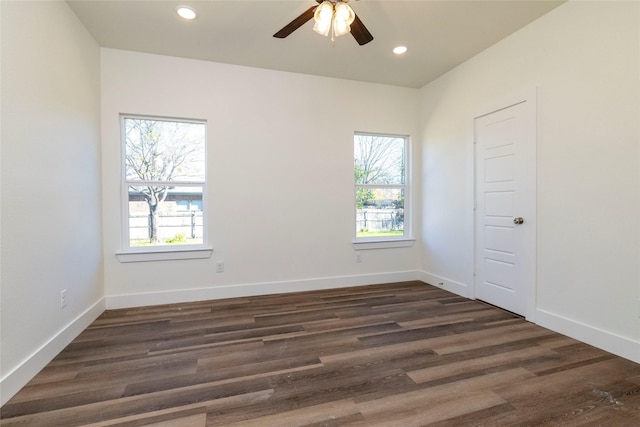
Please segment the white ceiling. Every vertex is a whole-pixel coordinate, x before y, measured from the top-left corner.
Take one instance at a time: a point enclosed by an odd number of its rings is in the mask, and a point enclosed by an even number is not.
[[[278,70],[409,87],[419,88],[556,7],[564,1],[539,0],[493,1],[373,0],[351,1],[351,6],[375,38],[367,45],[359,46],[351,35],[339,36],[332,47],[330,39],[312,32],[312,23],[308,22],[285,39],[275,39],[272,35],[311,6],[316,5],[315,0],[207,0],[68,0],[69,4],[100,46],[106,47]],[[177,5],[190,5],[198,11],[198,17],[192,21],[184,21],[175,13]],[[390,51],[400,43],[410,48],[406,54],[397,57]]]

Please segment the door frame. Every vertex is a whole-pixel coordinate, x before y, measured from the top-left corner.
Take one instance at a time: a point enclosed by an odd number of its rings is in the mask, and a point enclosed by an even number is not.
[[[526,154],[533,163],[531,179],[526,190],[533,193],[532,199],[533,207],[527,215],[527,225],[533,228],[533,242],[526,256],[529,262],[534,263],[531,269],[533,276],[525,281],[524,295],[526,299],[525,318],[534,323],[537,304],[537,184],[537,87],[532,87],[491,102],[476,111],[472,116],[470,126],[472,153],[471,165],[473,183],[472,190],[473,248],[472,298],[476,300],[477,290],[477,249],[478,229],[477,194],[478,190],[477,173],[477,151],[475,141],[475,120],[481,117],[518,104],[524,104],[523,114],[526,128],[530,130],[528,141],[529,146]]]

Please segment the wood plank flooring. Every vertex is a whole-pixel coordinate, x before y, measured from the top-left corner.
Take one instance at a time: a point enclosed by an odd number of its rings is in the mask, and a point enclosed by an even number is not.
[[[1,426],[244,426],[560,426],[640,426],[640,365],[631,362],[537,326],[501,310],[476,301],[470,301],[418,281],[391,284],[107,311],[101,316],[1,409]]]

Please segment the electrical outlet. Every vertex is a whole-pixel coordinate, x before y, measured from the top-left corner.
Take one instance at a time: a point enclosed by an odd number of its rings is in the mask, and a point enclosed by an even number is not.
[[[62,309],[66,307],[67,303],[67,290],[65,289],[60,292],[60,308]]]
[[[215,264],[216,268],[216,272],[219,273],[223,273],[224,271],[224,262],[222,261],[217,261]]]
[[[361,263],[362,261],[362,254],[360,253],[356,253],[355,256],[355,262],[357,263]]]

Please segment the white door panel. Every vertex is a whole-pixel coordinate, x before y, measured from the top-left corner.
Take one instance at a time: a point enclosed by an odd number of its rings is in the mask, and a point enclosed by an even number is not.
[[[530,317],[535,304],[535,269],[535,98],[522,100],[478,116],[474,120],[474,134],[476,163],[475,260],[475,297],[516,313]],[[518,225],[518,217],[523,217],[523,222]]]
[[[485,280],[488,284],[499,287],[512,293],[516,285],[515,282],[514,263],[502,261],[489,258],[485,258],[486,277]]]
[[[493,192],[485,192],[484,196],[485,210],[485,214],[490,217],[507,217],[512,218],[514,215],[514,191],[495,191]]]
[[[485,158],[485,168],[484,166],[485,174],[484,179],[485,183],[509,182],[513,181],[514,171],[514,155],[507,155],[505,156],[493,157]]]
[[[513,227],[507,227],[491,225],[486,225],[484,229],[485,237],[485,250],[497,252],[501,252],[513,255],[515,250],[514,245],[514,236]]]

